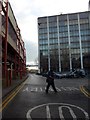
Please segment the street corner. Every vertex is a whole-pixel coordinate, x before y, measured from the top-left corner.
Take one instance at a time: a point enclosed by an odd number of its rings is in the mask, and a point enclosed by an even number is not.
[[[90,85],[86,86],[82,86],[84,85],[80,86],[80,88],[81,92],[87,97],[90,98]]]

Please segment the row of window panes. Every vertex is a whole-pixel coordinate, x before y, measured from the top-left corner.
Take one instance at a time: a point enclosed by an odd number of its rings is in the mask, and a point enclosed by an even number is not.
[[[47,28],[42,28],[44,29],[39,29],[39,34],[46,33],[47,33]]]
[[[73,42],[78,42],[79,40],[79,36],[77,37],[70,37],[70,41]],[[41,38],[39,42],[41,44],[48,44],[48,40],[45,38],[46,39]],[[81,36],[81,40],[84,41],[88,41],[86,40],[90,41],[90,36]],[[66,37],[62,38],[59,39],[61,44],[62,43],[68,42],[68,37]],[[54,43],[52,44],[57,43],[58,43],[58,40],[56,39],[50,39],[51,42],[49,43]]]
[[[70,31],[70,36],[79,36],[79,31]]]
[[[73,42],[78,42],[79,41],[79,37],[78,36],[76,37],[70,37],[70,41]]]
[[[60,48],[62,49],[65,48],[63,49],[68,49],[68,46],[70,45],[66,44],[60,44]]]
[[[52,44],[58,43],[58,40],[56,39],[49,39],[49,43]]]
[[[60,40],[60,43],[64,43],[68,42],[68,38],[67,37],[65,38],[58,39]]]
[[[80,19],[80,24],[84,24],[89,23],[89,19]]]
[[[78,30],[79,30],[78,25],[70,25],[69,29],[70,27],[70,31],[74,31],[75,29],[75,31]],[[63,32],[68,31],[68,27],[66,26],[64,27],[59,27],[59,32]],[[89,29],[89,25],[88,24],[84,24],[80,26],[81,31],[83,29]],[[49,33],[57,32],[57,27],[52,28],[54,27],[50,27],[49,29]],[[46,29],[41,29],[39,30],[39,34],[44,33],[44,34],[47,33],[47,29],[45,28]]]
[[[85,29],[89,29],[89,24],[83,24],[81,25],[80,26],[81,31],[82,30]]]
[[[58,36],[58,34],[56,33],[52,33],[54,34],[49,34],[49,38],[57,38]]]
[[[40,50],[48,50],[48,45],[42,45],[44,46],[40,46]]]
[[[82,51],[82,53],[88,53],[88,48],[83,48]]]
[[[70,25],[69,27],[70,31],[74,30],[72,31],[79,30],[79,28],[77,24],[75,25]]]
[[[84,36],[86,35],[82,36],[81,35],[81,40],[84,41],[88,41],[89,40],[90,42],[90,36]]]
[[[46,38],[39,38],[39,41],[46,40],[48,39]]]
[[[71,43],[71,48],[79,48],[80,46],[80,44],[75,42],[76,43]]]
[[[49,27],[49,33],[57,32],[57,27]]]
[[[72,49],[71,52],[71,58],[79,58],[80,56],[80,49]],[[90,47],[89,49],[85,48],[83,49],[82,50],[83,55],[84,53],[88,53],[89,50],[90,52]],[[48,55],[48,51],[46,50],[42,50],[42,54],[44,55]],[[61,55],[63,55],[63,50],[60,51]],[[58,53],[58,50],[57,51]],[[52,51],[51,50],[51,52],[52,52]]]
[[[90,30],[82,30],[81,33],[81,35],[90,35]]]
[[[79,36],[79,31],[70,31],[70,36]],[[81,35],[89,35],[90,33],[89,34],[90,30],[83,30],[82,32],[81,30]],[[63,33],[59,33],[60,38],[61,37],[67,37],[68,36],[68,32],[61,32]],[[58,35],[57,33],[53,33],[55,34],[50,34],[50,38],[53,38],[58,36]]]
[[[41,22],[39,26],[37,27],[42,28],[46,28],[47,27],[47,23],[46,22],[44,23]]]
[[[57,22],[50,22],[49,25],[49,27],[57,27]]]
[[[68,27],[66,26],[63,27],[59,26],[59,32],[61,32],[68,31]]]
[[[39,36],[39,39],[47,39],[47,34],[45,35],[43,34]]]
[[[63,33],[59,33],[59,37],[68,37],[68,32],[61,32]]]
[[[90,43],[88,42],[84,43],[86,42],[82,42],[82,47],[90,47]]]
[[[58,49],[58,45],[57,44],[55,45],[50,45],[49,47],[50,51],[52,49]]]
[[[40,40],[39,42],[40,46],[42,44],[48,44],[48,41],[46,40]]]

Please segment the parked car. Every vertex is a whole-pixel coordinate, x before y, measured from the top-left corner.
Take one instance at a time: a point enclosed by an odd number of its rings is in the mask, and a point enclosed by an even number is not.
[[[71,71],[66,74],[66,78],[74,78],[85,77],[86,75],[85,76],[85,71],[82,69],[76,69],[78,70]]]
[[[54,77],[58,79],[61,79],[65,77],[65,74],[63,74],[59,72],[54,72]]]
[[[86,75],[85,71],[82,69],[77,69],[77,75],[80,77],[85,77]]]

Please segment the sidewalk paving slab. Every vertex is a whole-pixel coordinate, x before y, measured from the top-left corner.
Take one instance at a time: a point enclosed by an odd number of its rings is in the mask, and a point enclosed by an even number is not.
[[[6,97],[6,96],[18,86],[24,82],[28,77],[28,75],[26,75],[26,76],[21,79],[22,80],[18,79],[12,80],[11,86],[9,86],[5,88],[2,89],[2,98]]]

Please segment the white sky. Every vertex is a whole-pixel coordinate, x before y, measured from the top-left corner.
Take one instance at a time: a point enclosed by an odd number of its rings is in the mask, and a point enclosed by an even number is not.
[[[88,1],[90,0],[9,0],[10,3],[17,21],[19,28],[20,28],[22,37],[24,42],[25,42],[26,50],[27,59],[27,63],[32,63],[37,57],[38,59],[38,39],[37,22],[37,18],[40,17],[52,15],[58,15],[62,13],[62,14],[67,13],[81,12],[89,10],[88,9]]]

